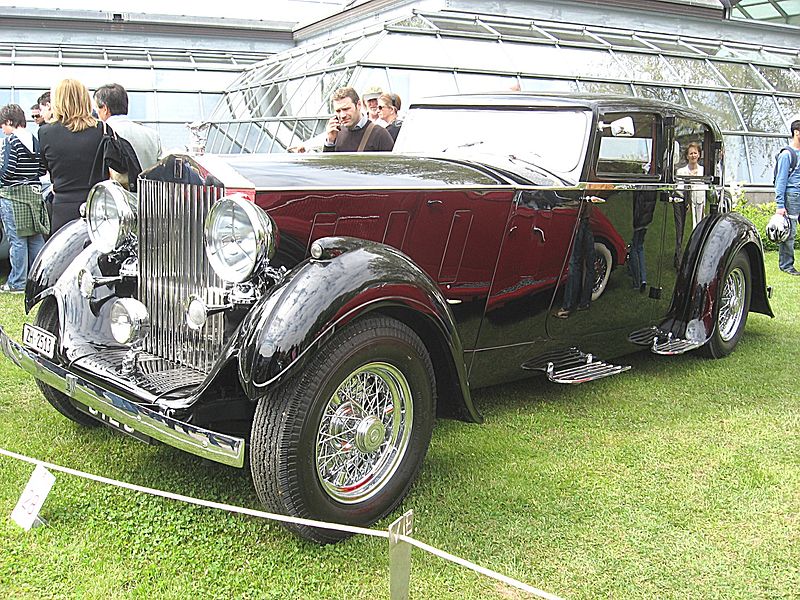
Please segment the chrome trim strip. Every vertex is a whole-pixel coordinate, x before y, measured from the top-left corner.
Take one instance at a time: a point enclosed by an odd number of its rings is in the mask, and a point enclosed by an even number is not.
[[[85,406],[95,409],[133,429],[163,443],[210,460],[231,466],[240,467],[244,466],[245,440],[201,428],[166,416],[143,407],[81,377],[28,350],[9,337],[0,325],[0,351],[19,367],[44,383],[73,398]]]

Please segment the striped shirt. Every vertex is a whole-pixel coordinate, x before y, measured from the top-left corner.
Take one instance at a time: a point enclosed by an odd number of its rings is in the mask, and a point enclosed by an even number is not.
[[[7,186],[16,185],[23,183],[39,183],[39,176],[44,174],[45,170],[40,163],[40,157],[38,149],[38,142],[32,137],[33,151],[21,141],[19,137],[13,133],[6,138],[3,150],[2,170],[0,170],[0,183]]]

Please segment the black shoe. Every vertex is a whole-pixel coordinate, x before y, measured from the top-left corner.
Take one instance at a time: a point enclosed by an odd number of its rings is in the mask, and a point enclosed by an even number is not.
[[[19,294],[20,294],[24,292],[24,288],[12,288],[6,283],[5,283],[0,286],[0,292],[6,293]]]
[[[588,303],[586,304],[582,304],[577,307],[577,310],[580,311],[585,311],[589,309],[590,308],[590,304]]]
[[[794,276],[800,276],[800,271],[798,271],[793,267],[787,270],[782,270],[783,273]]]

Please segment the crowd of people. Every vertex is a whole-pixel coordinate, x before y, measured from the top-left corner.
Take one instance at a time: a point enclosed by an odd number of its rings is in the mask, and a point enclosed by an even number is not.
[[[104,160],[105,145],[110,137],[119,137],[128,141],[142,170],[153,167],[162,151],[158,133],[128,118],[128,95],[124,87],[116,83],[102,86],[95,91],[93,99],[85,84],[73,79],[61,80],[50,92],[45,92],[31,108],[31,118],[38,126],[37,135],[28,130],[23,109],[18,104],[9,104],[0,108],[0,122],[4,135],[0,176],[0,218],[9,243],[10,274],[1,288],[2,292],[18,293],[23,292],[29,269],[47,238],[72,221],[80,217],[79,210],[89,191],[98,182],[116,175],[109,169]]]
[[[399,95],[392,93],[385,93],[380,87],[374,86],[369,88],[360,96],[353,87],[343,87],[336,90],[331,97],[334,115],[329,119],[321,143],[313,139],[302,144],[290,147],[288,151],[301,153],[311,150],[320,149],[324,152],[371,152],[392,151],[403,122],[400,118],[401,102]]]

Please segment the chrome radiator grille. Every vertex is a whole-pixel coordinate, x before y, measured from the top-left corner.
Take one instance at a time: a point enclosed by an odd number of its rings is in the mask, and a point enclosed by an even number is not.
[[[221,352],[223,344],[223,316],[218,314],[210,318],[201,331],[192,331],[185,323],[185,307],[190,295],[198,295],[210,305],[223,304],[224,284],[214,273],[206,260],[203,237],[203,227],[206,216],[214,202],[224,194],[224,190],[215,187],[141,180],[139,195],[139,298],[148,308],[151,321],[151,331],[145,342],[145,351],[207,373]]]

